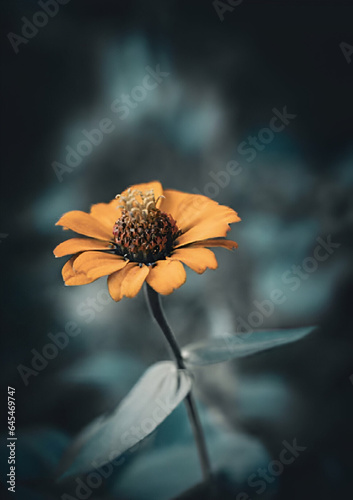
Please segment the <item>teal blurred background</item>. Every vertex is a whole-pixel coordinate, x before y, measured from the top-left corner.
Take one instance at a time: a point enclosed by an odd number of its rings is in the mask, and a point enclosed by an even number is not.
[[[230,497],[247,490],[250,498],[259,496],[247,483],[248,477],[280,452],[283,440],[296,440],[308,449],[269,486],[261,497],[288,500],[300,498],[338,498],[350,491],[353,398],[352,329],[352,269],[353,177],[352,100],[353,66],[348,53],[353,44],[351,27],[352,5],[342,2],[257,2],[246,0],[220,15],[212,1],[71,1],[61,6],[46,24],[20,44],[7,34],[21,35],[23,25],[42,9],[37,1],[3,1],[2,206],[0,254],[2,258],[2,324],[1,377],[5,385],[16,387],[19,444],[18,499],[60,498],[49,476],[73,435],[96,416],[115,407],[149,365],[170,355],[148,313],[143,294],[116,304],[107,298],[105,277],[86,287],[63,287],[60,270],[66,259],[54,259],[52,249],[65,237],[55,223],[63,213],[74,209],[88,211],[92,203],[107,202],[131,184],[157,179],[167,188],[204,194],[236,210],[242,219],[229,234],[240,244],[236,253],[216,248],[219,268],[199,276],[189,270],[186,285],[162,301],[180,344],[244,331],[276,288],[284,297],[255,327],[277,328],[319,324],[323,328],[311,338],[253,358],[208,368],[195,374],[201,409],[217,465],[228,476]],[[201,480],[196,462],[188,471],[179,468],[195,453],[182,407],[168,419],[142,450],[138,450],[91,498],[164,499],[175,497]],[[38,374],[29,376],[25,385],[17,366],[31,366],[33,348],[38,352],[71,321],[80,331]],[[336,244],[323,261],[312,261],[317,245],[328,238]],[[83,144],[89,135],[95,144]],[[165,484],[160,484],[162,464]],[[136,487],[137,476],[145,487]],[[20,490],[20,479],[29,483]]]

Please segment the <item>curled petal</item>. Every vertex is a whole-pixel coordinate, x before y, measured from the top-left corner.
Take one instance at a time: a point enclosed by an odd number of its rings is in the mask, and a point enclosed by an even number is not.
[[[75,271],[86,274],[88,278],[96,279],[100,277],[108,275],[121,269],[127,265],[127,261],[124,260],[123,257],[113,254],[105,253],[97,251],[87,251],[78,256],[73,265]]]
[[[55,248],[53,253],[56,257],[60,257],[85,251],[90,250],[101,250],[110,248],[109,242],[105,242],[94,239],[84,238],[72,238],[61,243]]]
[[[112,231],[109,233],[102,223],[101,223],[90,214],[80,211],[70,211],[62,216],[56,224],[62,226],[80,234],[105,241],[109,241],[112,237]]]
[[[186,272],[181,262],[167,258],[166,260],[161,260],[151,269],[146,281],[154,290],[161,294],[166,295],[170,294],[186,282]]]
[[[137,263],[129,262],[123,269],[113,273],[108,278],[108,287],[111,297],[116,301],[120,301],[125,296],[131,298],[136,296],[140,290],[150,270],[149,266],[143,265],[140,267]]]
[[[178,260],[185,264],[197,273],[202,274],[207,268],[212,269],[216,269],[218,266],[218,264],[214,253],[206,248],[192,248],[188,247],[175,250],[171,256],[171,260]]]
[[[79,273],[75,271],[73,265],[79,254],[77,254],[70,258],[62,268],[62,276],[66,286],[75,286],[87,284],[92,283],[96,278],[89,278],[85,273]]]

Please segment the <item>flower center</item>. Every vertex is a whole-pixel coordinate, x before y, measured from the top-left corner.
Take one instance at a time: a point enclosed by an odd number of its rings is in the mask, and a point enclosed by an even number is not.
[[[116,221],[113,231],[116,253],[123,256],[128,260],[151,265],[158,260],[164,259],[171,253],[176,238],[181,234],[173,217],[155,207],[159,198],[155,200],[153,189],[143,193],[137,190],[129,190],[126,196],[117,195],[122,203],[120,207],[122,211],[121,217]]]

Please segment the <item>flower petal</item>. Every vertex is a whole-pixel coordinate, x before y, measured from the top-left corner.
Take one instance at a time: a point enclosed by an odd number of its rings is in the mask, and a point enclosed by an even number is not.
[[[229,240],[222,238],[211,238],[213,239],[208,239],[200,241],[192,242],[194,243],[189,244],[187,248],[212,247],[222,247],[231,250],[235,248],[238,248],[238,244],[235,241]],[[180,246],[175,247],[180,248]]]
[[[53,252],[56,257],[61,257],[67,255],[85,251],[88,250],[94,250],[109,249],[110,247],[109,242],[105,242],[98,240],[94,239],[82,238],[72,238],[61,243],[55,248]]]
[[[112,274],[108,278],[108,287],[111,297],[116,301],[120,301],[125,296],[131,298],[137,295],[150,271],[149,267],[145,265],[141,267],[136,262],[129,262],[123,269]]]
[[[113,228],[116,221],[120,218],[121,214],[121,209],[118,207],[122,204],[118,199],[114,199],[108,203],[101,203],[95,204],[91,206],[90,214],[101,223],[109,234],[109,239],[112,239],[113,235]]]
[[[175,250],[169,259],[174,260],[181,261],[197,273],[202,274],[207,268],[212,269],[216,269],[218,266],[218,264],[214,253],[206,248],[192,248],[188,247]]]
[[[64,227],[83,235],[95,238],[106,241],[112,240],[112,229],[110,233],[109,233],[104,225],[102,224],[90,214],[80,211],[71,211],[64,214],[59,220],[56,224]]]
[[[77,257],[77,255],[75,255],[69,259],[65,264],[62,269],[62,276],[64,280],[65,284],[66,282],[66,281],[75,275],[75,273],[73,269],[73,263],[74,261]]]
[[[87,284],[92,283],[96,279],[89,278],[83,273],[78,273],[74,270],[73,265],[79,254],[77,254],[70,258],[62,268],[62,274],[65,285],[70,286],[74,286]]]
[[[157,262],[156,266],[152,267],[146,281],[158,293],[165,295],[171,294],[176,289],[185,283],[186,279],[186,272],[181,262],[168,258],[165,260],[161,260]]]
[[[192,222],[194,217],[199,215],[200,211],[205,212],[207,207],[217,204],[205,196],[186,193],[174,190],[165,190],[163,193],[164,199],[162,199],[160,206],[160,210],[172,215],[177,222],[179,228],[185,231]]]
[[[149,191],[149,190],[153,189],[155,198],[157,200],[163,193],[163,189],[161,183],[158,181],[152,181],[152,182],[133,185],[128,188],[122,192],[121,195],[125,197],[128,193],[128,189],[132,191],[137,190],[143,192]]]
[[[202,220],[195,221],[195,225],[181,235],[176,242],[176,246],[181,246],[193,243],[198,241],[220,237],[225,237],[230,229],[229,224],[240,221],[240,219],[235,211],[225,206],[219,206],[215,208],[212,216],[207,216]]]
[[[183,234],[178,239],[177,246],[185,245],[201,239],[219,237],[225,237],[230,228],[228,224],[240,221],[238,214],[232,209],[224,205],[220,205],[216,202],[202,195],[194,195],[172,190],[164,190],[165,199],[162,200],[160,207],[161,210],[172,215]]]
[[[76,272],[86,274],[88,278],[96,279],[100,277],[108,275],[125,267],[128,262],[118,255],[100,252],[98,251],[86,251],[79,255],[72,266]]]

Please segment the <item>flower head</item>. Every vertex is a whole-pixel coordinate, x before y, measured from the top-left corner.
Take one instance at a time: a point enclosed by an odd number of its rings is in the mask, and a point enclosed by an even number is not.
[[[81,285],[90,283],[103,276],[108,276],[108,287],[110,294],[115,301],[119,301],[123,296],[134,297],[140,290],[145,281],[158,293],[166,295],[182,285],[187,279],[183,263],[201,275],[207,268],[216,269],[218,265],[214,253],[206,247],[221,247],[232,249],[238,247],[236,242],[225,239],[230,224],[240,220],[236,212],[229,207],[223,206],[204,196],[189,194],[173,190],[164,190],[158,181],[130,187],[109,203],[101,203],[93,205],[90,212],[72,211],[64,214],[56,224],[87,237],[69,239],[58,245],[53,252],[56,257],[72,255],[63,267],[62,274],[66,285]]]

